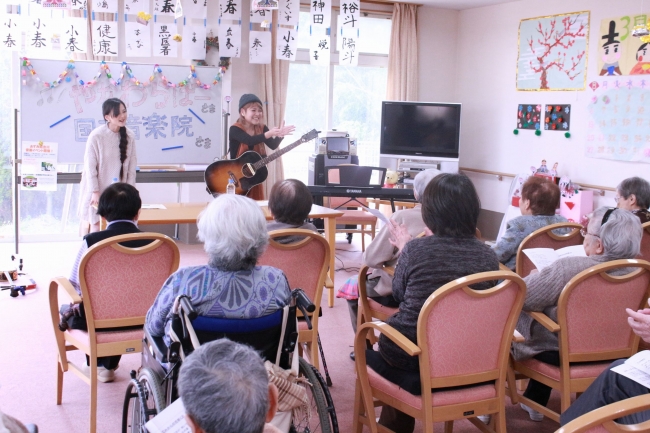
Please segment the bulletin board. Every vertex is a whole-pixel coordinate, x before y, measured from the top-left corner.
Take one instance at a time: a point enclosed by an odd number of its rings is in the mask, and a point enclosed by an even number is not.
[[[190,66],[159,66],[140,64],[128,64],[130,72],[126,71],[124,62],[106,62],[110,77],[99,61],[73,62],[74,69],[70,70],[68,61],[29,59],[34,73],[21,63],[21,88],[20,97],[21,111],[20,142],[43,141],[58,143],[58,163],[83,163],[86,140],[92,130],[104,124],[101,107],[104,100],[115,97],[124,101],[128,112],[127,126],[135,134],[138,164],[175,164],[186,163],[205,164],[220,156],[221,142],[221,85],[214,82],[218,72],[218,67],[196,67],[193,76]],[[49,84],[59,80],[60,73],[69,71],[64,80],[54,86]],[[124,78],[117,83],[124,72]],[[96,83],[88,85],[94,79]]]

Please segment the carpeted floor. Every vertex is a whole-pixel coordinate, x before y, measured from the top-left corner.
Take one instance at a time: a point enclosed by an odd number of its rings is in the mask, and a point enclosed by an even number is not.
[[[67,276],[79,245],[78,241],[54,243],[26,243],[21,245],[21,255],[24,259],[25,269],[38,283],[38,289],[17,298],[10,298],[7,291],[0,292],[0,314],[2,353],[0,357],[0,410],[23,421],[36,423],[43,433],[88,433],[89,387],[72,373],[64,375],[63,405],[55,405],[56,385],[56,350],[49,315],[47,288],[50,278],[60,275]],[[355,376],[353,363],[349,358],[353,337],[347,306],[344,300],[336,299],[335,308],[323,308],[323,317],[320,322],[320,333],[324,348],[328,369],[334,385],[330,389],[336,408],[341,432],[351,432]],[[140,354],[124,355],[114,383],[99,384],[98,397],[98,432],[105,433],[119,432],[121,428],[122,405],[130,371],[139,367]],[[341,235],[337,240],[337,262],[336,287],[340,286],[348,277],[356,274],[361,261],[361,245],[357,235],[353,244],[348,244]],[[507,401],[507,427],[510,432],[554,432],[559,426],[548,418],[540,423],[530,421],[527,414]],[[181,245],[181,266],[206,263],[206,257],[201,245]],[[478,431],[467,421],[455,422],[454,430],[461,433]],[[3,263],[13,251],[13,244],[0,244],[0,256]],[[550,406],[559,409],[559,397],[554,391]],[[421,425],[416,424],[416,432],[422,432]],[[435,426],[437,431],[443,431],[441,424]],[[322,305],[326,305],[325,294]]]

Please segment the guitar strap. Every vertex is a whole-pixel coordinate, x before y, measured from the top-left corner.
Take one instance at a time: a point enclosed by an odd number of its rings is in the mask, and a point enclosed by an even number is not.
[[[267,157],[266,153],[265,146],[264,142],[261,142],[254,145],[253,151],[257,152],[259,154],[263,157]],[[242,143],[241,142],[237,152],[237,157],[238,157],[245,152],[250,150],[247,144]],[[254,135],[258,135],[263,133],[264,129],[264,124],[254,125]],[[245,126],[238,122],[236,122],[232,125],[239,128],[245,132]]]

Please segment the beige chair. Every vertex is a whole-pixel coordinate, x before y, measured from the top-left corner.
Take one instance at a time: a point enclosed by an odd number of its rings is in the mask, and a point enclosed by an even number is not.
[[[571,405],[571,393],[582,393],[613,360],[631,357],[637,350],[639,338],[628,325],[625,308],[636,310],[644,306],[650,294],[650,263],[642,260],[615,260],[591,267],[572,278],[563,289],[558,302],[558,324],[541,312],[526,312],[550,331],[558,334],[560,366],[554,366],[532,358],[524,361],[514,361],[513,366],[517,379],[522,377],[534,379],[560,392],[562,413]],[[560,414],[512,391],[511,398],[514,404],[520,401],[559,423]],[[612,276],[606,272],[624,268],[636,268],[631,273],[621,276]],[[508,379],[513,380],[512,373]]]
[[[650,432],[650,421],[632,425],[626,425],[618,424],[615,420],[621,417],[650,409],[650,394],[639,396],[619,401],[592,411],[574,420],[554,432],[557,433],[618,433],[641,432]]]
[[[531,271],[536,268],[530,259],[523,252],[524,249],[535,248],[548,248],[557,249],[569,246],[579,245],[583,243],[583,239],[580,233],[581,225],[576,223],[557,223],[542,228],[535,231],[526,237],[521,243],[518,249],[516,257],[516,273],[523,278],[530,274]],[[572,229],[568,234],[560,235],[553,233],[554,230],[561,229]]]
[[[97,386],[97,358],[141,352],[145,317],[166,279],[178,268],[180,256],[178,248],[174,241],[165,235],[153,233],[138,233],[111,237],[90,247],[82,259],[79,269],[79,280],[82,294],[81,298],[66,277],[55,277],[49,285],[49,301],[51,318],[58,350],[56,405],[62,404],[63,376],[69,369],[90,385],[90,433],[96,432]],[[64,289],[74,304],[84,303],[88,331],[74,330],[60,331],[58,325],[60,320],[59,307],[64,301],[59,299],[59,288]],[[90,358],[90,372],[88,376],[81,367],[67,359],[67,351],[79,350]],[[137,248],[122,247],[121,242],[151,240],[150,244]]]
[[[432,433],[434,422],[445,422],[445,432],[452,432],[454,420],[467,419],[484,432],[505,432],[505,385],[509,350],[516,321],[520,313],[525,296],[525,282],[513,272],[494,271],[475,274],[452,281],[435,291],[424,304],[418,319],[416,344],[384,322],[373,322],[362,324],[355,338],[355,350],[357,377],[353,426],[352,432],[361,433],[363,425],[367,425],[372,433],[389,431],[378,426],[375,417],[375,407],[389,405],[422,421],[425,432]],[[410,355],[419,357],[420,379],[423,391],[421,396],[411,394],[378,374],[366,364],[366,334],[379,331]],[[498,286],[485,290],[473,290],[469,286],[482,281],[504,280]],[[478,415],[496,414],[489,427],[477,419]],[[450,387],[464,387],[460,389],[444,390]]]

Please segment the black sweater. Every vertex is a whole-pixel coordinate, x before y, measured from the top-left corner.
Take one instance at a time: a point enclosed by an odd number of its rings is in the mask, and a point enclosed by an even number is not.
[[[404,248],[400,255],[394,276],[392,289],[394,298],[400,303],[399,311],[388,319],[387,323],[403,334],[417,345],[417,324],[419,313],[427,299],[435,290],[456,279],[476,273],[499,270],[499,262],[494,252],[486,245],[473,236],[465,238],[455,238],[434,236],[411,240]],[[382,335],[379,342],[379,351],[383,358],[393,366],[406,370],[419,371],[418,356],[411,357],[388,339]],[[492,287],[493,281],[477,284],[473,289],[482,290]]]
[[[231,159],[235,159],[241,143],[248,145],[248,150],[254,150],[254,145],[264,142],[270,149],[274,150],[278,148],[283,138],[281,137],[271,138],[267,139],[264,135],[269,130],[267,126],[264,126],[263,133],[258,135],[252,136],[247,133],[239,127],[232,125],[229,130],[229,154]]]

